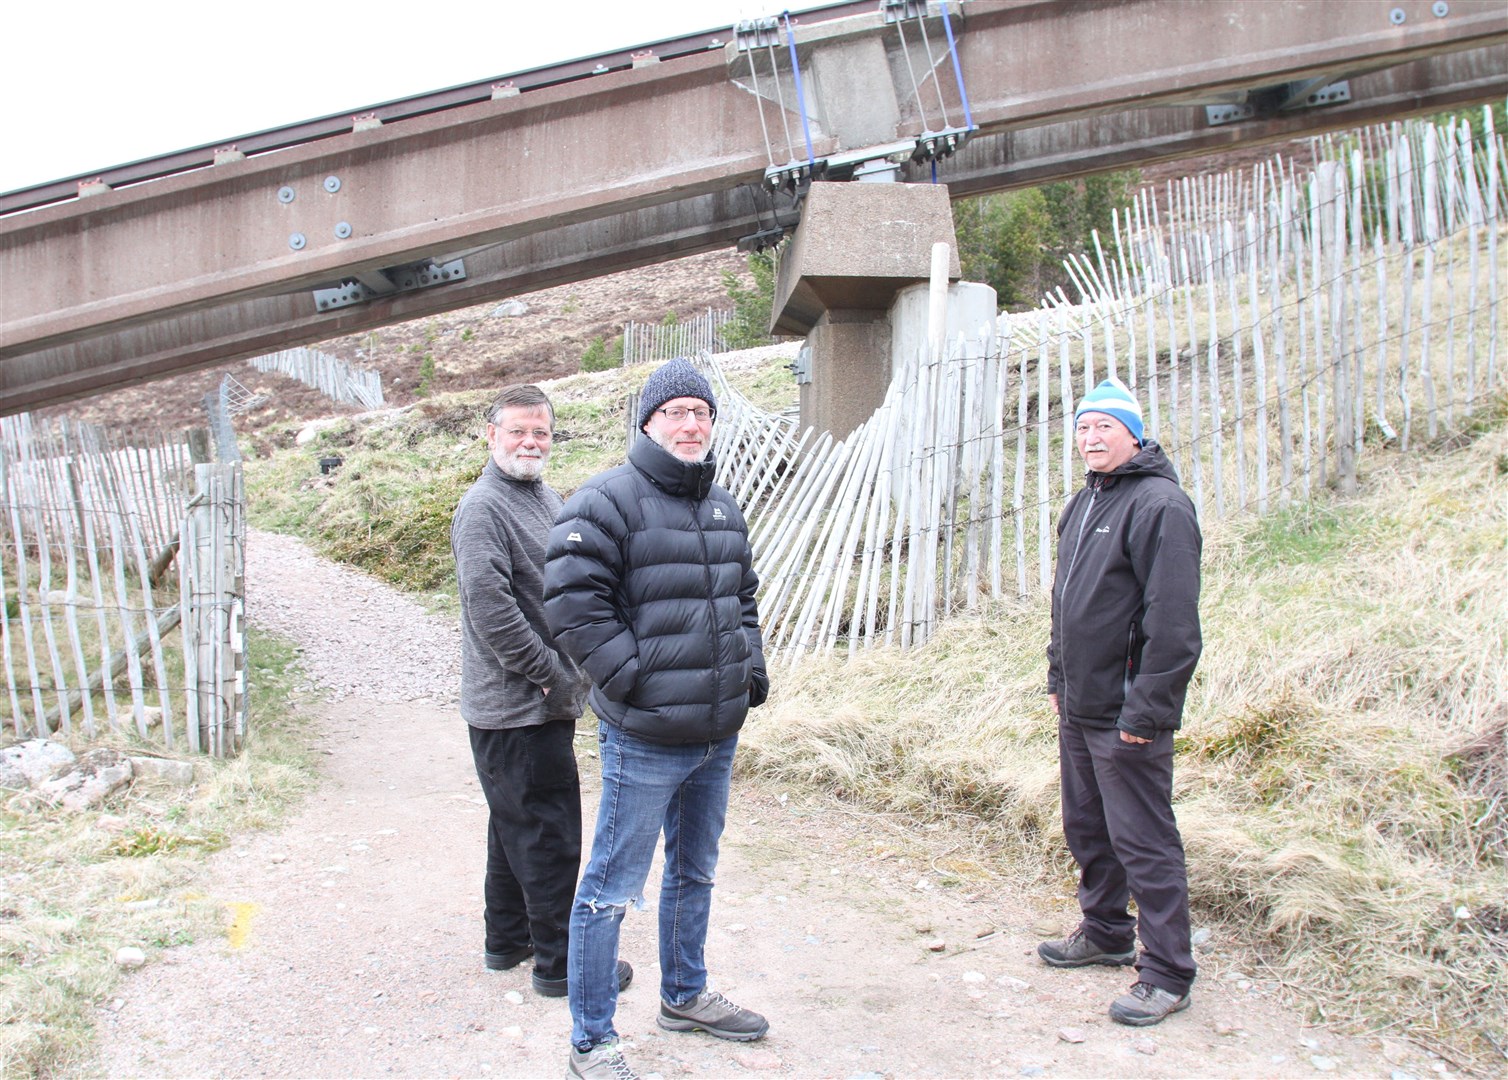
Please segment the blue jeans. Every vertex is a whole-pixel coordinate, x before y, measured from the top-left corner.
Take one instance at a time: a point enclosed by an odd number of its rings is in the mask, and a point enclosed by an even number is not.
[[[662,997],[673,1006],[683,1005],[706,987],[705,945],[719,841],[724,827],[737,736],[713,742],[676,745],[651,744],[603,722],[599,728],[602,792],[590,857],[571,910],[568,963],[572,1042],[581,1051],[617,1036],[613,1023],[617,1000],[616,968],[620,926],[628,905],[644,906],[643,890],[662,828],[665,836],[665,861],[659,908],[659,945]]]

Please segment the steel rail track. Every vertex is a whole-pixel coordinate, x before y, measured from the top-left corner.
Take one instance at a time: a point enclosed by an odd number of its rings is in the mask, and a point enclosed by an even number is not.
[[[405,120],[489,100],[497,85],[508,83],[525,92],[631,67],[636,55],[649,51],[664,62],[722,47],[733,39],[733,25],[729,25],[530,69],[341,112],[221,140],[7,192],[0,194],[0,216],[26,211],[77,197],[80,182],[99,180],[113,188],[149,181],[213,165],[215,151],[232,147],[250,156],[350,133],[355,116],[374,116],[384,123]],[[879,0],[847,0],[792,13],[792,20],[810,24],[877,11]]]

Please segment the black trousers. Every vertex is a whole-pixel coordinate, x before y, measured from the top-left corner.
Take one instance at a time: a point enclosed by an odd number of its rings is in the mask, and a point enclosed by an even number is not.
[[[1191,949],[1185,853],[1171,805],[1173,732],[1163,731],[1149,744],[1125,743],[1117,729],[1100,729],[1060,719],[1059,728],[1063,826],[1068,845],[1081,871],[1078,893],[1084,934],[1095,944],[1111,952],[1132,949],[1139,935],[1143,946],[1136,965],[1139,979],[1181,996],[1195,980],[1196,968]],[[1128,910],[1128,900],[1136,899],[1139,918],[1134,921]]]
[[[485,950],[499,953],[534,944],[536,973],[546,978],[565,978],[569,920],[580,865],[582,834],[580,785],[573,745],[574,720],[555,720],[537,726],[495,730],[470,727],[471,745],[480,783],[489,807],[487,865],[484,889]]]

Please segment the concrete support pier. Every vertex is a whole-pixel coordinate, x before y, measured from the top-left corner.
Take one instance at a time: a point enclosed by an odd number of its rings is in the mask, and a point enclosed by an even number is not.
[[[948,189],[941,185],[813,183],[790,247],[782,258],[776,283],[772,327],[775,333],[807,336],[810,381],[800,387],[801,423],[843,438],[882,404],[892,374],[897,336],[892,327],[891,307],[903,289],[929,281],[932,244],[947,243],[950,249],[949,279],[955,282],[960,275]]]

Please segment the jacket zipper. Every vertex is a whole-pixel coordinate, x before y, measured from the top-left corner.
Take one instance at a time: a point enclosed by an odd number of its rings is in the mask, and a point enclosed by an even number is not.
[[[714,690],[712,706],[709,716],[709,742],[717,729],[717,723],[721,700],[721,658],[719,654],[719,639],[716,608],[713,592],[713,582],[705,533],[700,520],[700,510],[705,500],[699,499],[694,502],[693,518],[700,541],[711,632]]]
[[[1060,602],[1066,607],[1067,593],[1085,530],[1099,490],[1099,484],[1090,487],[1090,498],[1082,516],[1067,570],[1065,571],[1061,593]],[[1066,656],[1062,634],[1062,619],[1060,619],[1058,648],[1059,663],[1062,676],[1062,682],[1059,706],[1061,717],[1066,717],[1068,709],[1068,680]]]

